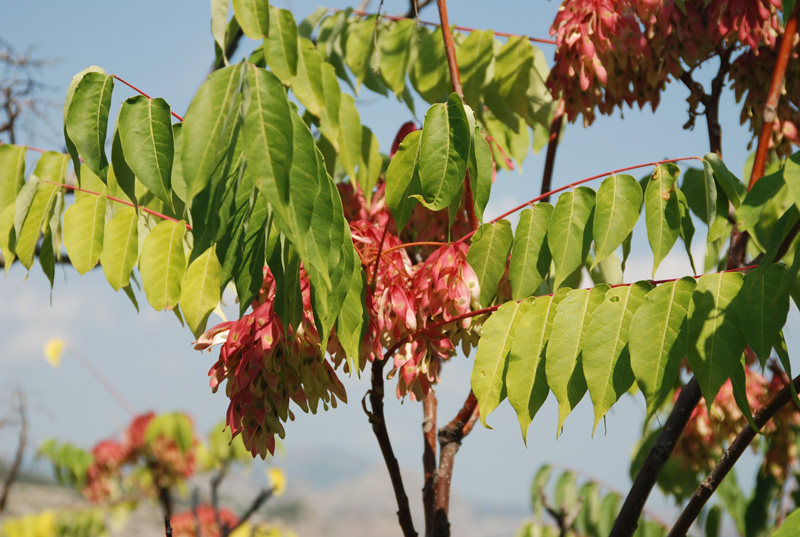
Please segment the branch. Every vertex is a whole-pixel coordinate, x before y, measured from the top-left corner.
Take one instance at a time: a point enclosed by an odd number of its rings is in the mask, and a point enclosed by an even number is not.
[[[404,17],[407,18],[413,18],[418,19],[419,13],[422,9],[434,2],[434,0],[409,0],[411,5],[410,6]]]
[[[549,202],[549,195],[546,195],[551,188],[556,151],[562,127],[565,108],[564,100],[560,100],[557,105],[550,127],[548,144],[541,188],[541,194],[544,196],[541,201],[545,202]]]
[[[432,388],[423,400],[423,407],[424,417],[422,426],[424,441],[423,461],[424,475],[424,483],[422,494],[425,518],[425,535],[431,535],[433,530],[433,522],[435,511],[435,499],[434,488],[438,473],[436,467],[437,445],[437,433],[436,429],[437,415],[437,398]]]
[[[17,449],[13,462],[6,477],[0,496],[0,514],[5,510],[9,493],[19,471],[22,461],[23,454],[27,444],[28,424],[25,395],[21,390],[17,390],[18,405],[18,409],[20,417],[20,428]]]
[[[400,525],[405,537],[417,537],[417,533],[414,528],[409,506],[408,498],[405,491],[398,463],[393,450],[386,426],[383,409],[384,382],[382,373],[386,360],[374,360],[372,364],[371,382],[372,386],[362,400],[362,407],[367,415],[379,445],[391,479],[398,507],[397,513]],[[372,410],[367,409],[366,400],[368,396]]]
[[[686,425],[693,410],[702,397],[698,381],[694,376],[682,389],[674,406],[655,442],[646,456],[644,463],[635,480],[627,496],[609,537],[631,537],[635,531],[646,501],[664,465],[670,457],[679,437]]]
[[[549,515],[554,519],[558,526],[560,537],[567,537],[579,513],[582,504],[583,498],[579,497],[575,508],[568,512],[563,505],[558,508],[554,507],[550,502],[545,492],[544,488],[540,486],[539,491],[542,505]]]
[[[745,424],[711,472],[701,484],[681,514],[667,537],[685,536],[694,521],[699,515],[702,508],[756,436],[757,432],[749,424]],[[793,399],[791,385],[788,383],[759,410],[752,416],[759,430]],[[791,382],[796,390],[800,390],[800,375]]]
[[[241,526],[249,520],[252,516],[267,500],[271,498],[274,493],[274,487],[269,489],[263,489],[257,497],[253,501],[246,511],[240,516],[237,523],[229,529],[225,528],[222,534],[226,537],[230,535]]]
[[[479,416],[479,409],[476,397],[471,389],[469,394],[464,404],[454,419],[438,431],[438,438],[440,446],[440,458],[434,486],[434,515],[432,536],[437,537],[450,537],[449,511],[450,489],[455,456],[459,449],[462,441],[472,430]]]

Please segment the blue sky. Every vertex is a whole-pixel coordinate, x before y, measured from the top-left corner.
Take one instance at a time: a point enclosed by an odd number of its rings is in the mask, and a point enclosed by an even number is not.
[[[138,410],[189,411],[202,432],[223,419],[227,401],[222,393],[211,395],[206,376],[213,357],[190,350],[191,335],[170,313],[153,312],[142,299],[143,311],[138,316],[126,298],[110,288],[99,270],[80,278],[71,268],[57,269],[52,304],[48,285],[37,265],[27,278],[24,269],[17,264],[0,283],[0,336],[2,340],[3,388],[17,384],[27,390],[33,406],[32,441],[35,445],[51,435],[87,446],[125,426],[129,416],[68,356],[58,370],[51,369],[42,358],[41,347],[49,337],[64,337],[113,381]],[[166,100],[179,115],[185,113],[192,96],[207,75],[214,53],[206,2],[141,0],[136,2],[30,0],[11,4],[0,21],[0,37],[17,49],[57,60],[40,75],[53,89],[46,95],[54,104],[46,119],[20,135],[24,144],[61,150],[61,106],[71,76],[90,65],[97,65]],[[529,432],[529,449],[522,444],[515,415],[506,402],[489,418],[493,431],[478,427],[465,442],[457,458],[453,487],[470,501],[526,508],[532,474],[546,461],[576,467],[621,489],[627,489],[629,455],[639,435],[645,405],[641,396],[627,396],[608,414],[606,435],[602,426],[592,438],[592,409],[587,397],[566,421],[564,434],[556,441],[556,407],[552,396],[541,410]],[[558,151],[554,187],[608,170],[660,159],[706,154],[709,148],[701,118],[695,131],[685,132],[687,90],[679,83],[671,83],[657,112],[628,110],[612,117],[599,117],[590,129],[570,124]],[[380,454],[359,403],[368,383],[355,377],[346,381],[350,404],[321,416],[301,415],[287,427],[286,455],[310,449],[328,450],[372,464],[380,464]],[[451,24],[546,37],[559,3],[524,0],[495,2],[451,1]],[[421,489],[421,407],[410,400],[403,403],[387,400],[387,418],[400,465],[409,470],[409,489]],[[496,215],[538,194],[545,152],[527,157],[520,172],[499,175],[486,216]],[[363,122],[375,131],[384,150],[388,148],[399,125],[411,118],[405,106],[365,90],[357,99]],[[722,101],[723,154],[731,170],[739,174],[747,158],[748,131],[739,125],[739,111],[729,90]],[[472,361],[458,356],[445,366],[439,393],[440,421],[449,420],[461,405],[467,392]],[[626,282],[650,276],[650,257],[643,229],[638,229]],[[677,247],[656,274],[663,278],[691,273],[682,248]],[[274,4],[292,9],[298,20],[317,6],[312,1],[287,1]],[[117,83],[112,114],[134,92]],[[384,10],[393,14],[407,10],[406,1],[386,0]],[[790,348],[797,348],[795,313],[789,328]],[[421,19],[437,20],[436,9],[424,9]],[[11,451],[7,438],[0,438],[0,456]],[[552,60],[552,46],[541,45],[547,58]],[[695,250],[702,254],[702,237],[696,238]],[[345,7],[345,2],[329,2],[328,7]]]

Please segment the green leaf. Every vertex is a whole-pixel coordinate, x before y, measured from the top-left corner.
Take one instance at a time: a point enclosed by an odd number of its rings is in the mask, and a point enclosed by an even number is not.
[[[682,191],[676,187],[675,191],[678,198],[680,214],[680,236],[684,244],[687,255],[694,275],[698,275],[695,265],[691,248],[691,243],[695,230],[687,199]]]
[[[791,537],[800,534],[800,509],[797,509],[790,514],[783,522],[781,526],[773,533],[771,537]]]
[[[361,138],[361,149],[356,180],[365,196],[368,204],[371,202],[373,190],[379,179],[383,166],[383,159],[380,154],[378,141],[376,137],[368,127],[362,125]]]
[[[94,267],[100,258],[103,248],[106,206],[106,195],[99,195],[80,199],[66,210],[64,217],[64,231],[63,240],[72,264],[79,274],[83,275]]]
[[[731,173],[716,153],[710,153],[704,156],[704,163],[708,163],[713,171],[714,178],[734,207],[738,209],[741,203],[741,198],[745,195],[746,189],[742,182]]]
[[[195,259],[187,268],[180,287],[180,302],[185,320],[195,337],[199,337],[205,330],[207,321],[210,314],[220,301],[220,282],[221,266],[218,260],[214,247],[212,246]]]
[[[234,14],[242,30],[246,36],[254,40],[259,40],[270,35],[270,31],[272,27],[270,18],[270,8],[268,0],[233,0],[233,6]],[[227,8],[225,16],[227,17]]]
[[[573,290],[558,304],[546,353],[546,376],[549,387],[556,397],[559,405],[559,416],[557,430],[557,437],[561,430],[565,419],[582,398],[587,389],[582,367],[582,358],[583,338],[592,319],[593,312],[603,301],[605,294],[609,289],[608,285],[601,284],[590,290]]]
[[[0,214],[5,208],[14,203],[16,196],[24,184],[25,160],[26,147],[7,144],[0,145]]]
[[[269,19],[269,38],[265,40],[266,56],[267,63],[272,71],[281,81],[285,85],[290,85],[293,78],[297,75],[298,61],[298,31],[293,14],[285,9],[276,9],[272,7]]]
[[[240,302],[240,315],[243,314],[257,296],[263,282],[263,269],[266,259],[266,243],[267,235],[266,230],[272,226],[272,221],[266,197],[260,192],[256,198],[246,226],[246,230],[241,238],[241,245],[237,245],[233,262],[237,268],[236,273],[232,274],[235,279],[235,286]],[[219,286],[227,283],[226,278],[230,278],[224,266]],[[229,269],[232,273],[234,268]],[[218,252],[220,247],[218,243]]]
[[[118,130],[125,161],[138,179],[154,194],[160,199],[171,206],[171,179],[174,151],[170,107],[162,98],[150,99],[140,95],[129,99],[124,102],[119,113]]]
[[[488,143],[478,127],[473,130],[472,146],[468,163],[468,170],[473,197],[473,202],[476,215],[479,221],[483,221],[485,208],[488,203],[493,179],[493,163],[491,150]]]
[[[779,171],[762,177],[754,184],[752,189],[746,193],[735,213],[736,218],[740,230],[750,232],[750,236],[754,241],[758,241],[757,235],[754,231],[761,220],[766,208],[784,186],[786,184],[782,173]],[[763,245],[756,243],[761,247],[767,245]]]
[[[55,185],[41,182],[38,177],[33,175],[20,191],[15,204],[14,223],[15,238],[14,253],[24,267],[29,270],[33,264],[35,248],[42,230],[49,220],[59,187]]]
[[[544,296],[536,298],[528,308],[521,312],[521,317],[518,321],[514,339],[508,357],[508,370],[506,376],[506,383],[509,402],[516,411],[523,439],[527,447],[527,433],[531,422],[538,410],[546,399],[549,392],[545,370],[545,354],[558,304],[568,294],[568,290],[562,289],[553,296]]]
[[[108,163],[104,148],[107,132],[108,117],[114,83],[112,75],[91,71],[85,73],[76,86],[70,102],[65,124],[68,141],[72,142],[77,151],[90,169],[103,180],[107,179]]]
[[[653,278],[659,265],[673,247],[680,233],[681,216],[678,197],[676,191],[677,187],[675,183],[680,170],[672,163],[657,166],[647,186],[644,199],[648,240],[654,255]]]
[[[216,43],[223,55],[225,65],[228,65],[227,58],[224,58],[224,53],[226,49],[226,33],[228,21],[228,12],[229,0],[211,0],[211,31]]]
[[[513,239],[510,223],[505,220],[501,220],[495,224],[484,224],[480,226],[474,236],[467,255],[467,262],[476,273],[480,287],[480,296],[479,300],[482,307],[487,307],[496,295],[499,282],[505,270],[506,264],[511,247]]]
[[[216,184],[227,176],[229,166],[232,158],[233,144],[239,125],[239,108],[241,100],[239,92],[241,73],[241,66],[231,66],[213,72],[200,88],[190,104],[182,128],[182,171],[189,190],[188,197],[184,200],[188,205],[194,197],[210,184]]]
[[[374,34],[376,30],[376,16],[371,16],[352,23],[349,27],[344,37],[345,61],[347,65],[356,77],[356,94],[367,77],[375,67],[374,49],[375,45]]]
[[[686,324],[686,318],[696,283],[695,278],[685,277],[678,280],[661,284],[647,294],[642,305],[637,309],[632,318],[629,331],[630,337],[629,345],[631,365],[637,384],[645,397],[647,405],[647,421],[651,418],[670,392],[678,375],[680,365],[686,355],[688,330]]]
[[[531,79],[530,76],[534,61],[533,48],[529,40],[524,36],[510,37],[497,53],[495,61],[494,78],[499,95],[516,114],[524,118],[528,116],[529,99],[527,94]]]
[[[98,66],[91,66],[73,76],[68,88],[63,109],[63,121],[64,125],[63,132],[65,139],[65,143],[68,152],[73,162],[73,166],[76,171],[76,175],[80,180],[80,173],[81,161],[74,143],[71,139],[67,131],[66,125],[70,106],[74,96],[76,88],[86,73],[93,72],[99,73],[105,76],[106,72]]]
[[[547,234],[548,245],[555,265],[555,273],[554,288],[558,288],[574,271],[582,265],[588,253],[592,237],[592,216],[595,204],[595,192],[589,188],[581,186],[560,195],[553,212]]]
[[[51,151],[46,151],[41,155],[36,164],[33,174],[43,182],[47,182],[60,184],[65,182],[67,169],[69,161],[69,157],[62,153]]]
[[[722,385],[731,375],[745,348],[745,341],[737,325],[738,309],[736,300],[743,283],[742,275],[738,273],[721,273],[703,276],[699,279],[691,301],[688,316],[688,342],[687,357],[690,365],[700,385],[703,396],[709,409]]]
[[[583,350],[583,371],[587,387],[594,405],[595,420],[593,428],[593,435],[598,424],[608,411],[632,385],[634,381],[634,375],[631,369],[628,334],[631,319],[636,311],[643,302],[651,286],[648,282],[638,282],[628,286],[615,287],[606,293],[604,301],[594,310],[591,322],[588,326],[582,342]]]
[[[112,144],[111,161],[112,163],[109,172],[108,180],[109,188],[115,194],[120,194],[115,190],[122,190],[121,194],[126,197],[133,203],[137,203],[136,188],[137,184],[135,174],[130,168],[125,159],[123,152],[121,139],[118,126],[119,122],[119,116],[117,122],[117,127],[115,127]],[[81,167],[85,166],[81,163]]]
[[[326,62],[322,62],[321,67],[321,79],[324,98],[324,106],[318,116],[320,120],[319,125],[319,130],[322,135],[326,137],[336,150],[339,151],[340,131],[340,111],[342,95],[338,80],[334,69],[332,65]]]
[[[406,74],[412,59],[416,54],[417,26],[416,21],[409,19],[404,19],[392,23],[380,32],[378,37],[379,59],[380,74],[387,86],[394,92],[397,97],[401,98],[405,88]]]
[[[312,43],[307,39],[299,38],[297,74],[292,83],[292,91],[300,102],[316,117],[320,117],[326,105],[326,100],[322,80],[322,59]]]
[[[418,54],[409,72],[411,83],[421,97],[430,104],[443,101],[450,90],[451,86],[447,65],[446,54],[441,29],[438,28],[432,32],[423,29],[419,30],[419,42],[417,46]]]
[[[786,271],[785,267],[781,265],[771,265],[764,271],[752,271],[745,275],[741,291],[743,302],[746,306],[738,309],[739,319],[738,324],[742,329],[745,341],[758,356],[763,368],[771,352],[773,342],[786,322],[789,306],[789,295],[785,293],[779,293],[782,278]]]
[[[460,96],[454,92],[445,103],[433,105],[426,114],[420,142],[419,159],[419,174],[422,194],[416,197],[428,208],[435,211],[447,208],[460,193],[466,173],[471,141],[471,136],[467,116]]]
[[[518,319],[531,306],[530,302],[510,302],[503,305],[485,322],[475,358],[475,362],[471,376],[471,387],[478,401],[481,422],[484,427],[490,428],[486,420],[488,416],[506,397],[505,381],[508,364],[507,356],[511,348]]]
[[[595,214],[592,228],[595,245],[595,258],[592,264],[591,269],[615,251],[632,232],[640,214],[643,198],[641,186],[631,175],[613,175],[604,180],[597,192]]]
[[[129,285],[131,272],[138,258],[138,217],[135,209],[130,207],[120,207],[106,226],[103,236],[103,246],[100,261],[107,280],[112,287],[116,291]]]
[[[337,320],[336,331],[337,336],[347,356],[351,374],[354,370],[359,373],[361,365],[360,361],[361,357],[360,346],[369,321],[368,313],[364,306],[367,287],[366,276],[363,270],[353,270],[353,280],[343,303],[341,311]],[[354,265],[360,268],[360,259],[354,251]]]
[[[181,282],[186,270],[186,256],[184,252],[183,239],[186,230],[184,221],[175,222],[164,219],[144,238],[139,263],[139,267],[146,296],[152,307],[157,310],[172,309],[177,305],[181,292]]]
[[[762,432],[755,422],[748,398],[747,393],[747,385],[745,357],[743,354],[738,364],[734,367],[730,378],[734,399],[739,409],[745,417],[752,428],[757,434]]]
[[[251,66],[246,74],[250,93],[243,129],[244,153],[247,159],[248,173],[254,174],[260,186],[267,182],[272,183],[282,202],[286,203],[289,198],[289,177],[293,157],[292,112],[284,90],[279,79],[271,73]]]
[[[551,261],[551,255],[546,240],[546,236],[553,212],[553,206],[547,203],[538,203],[521,212],[516,230],[512,252],[509,264],[509,277],[513,300],[519,300],[532,295],[539,287],[549,272]]]
[[[402,231],[405,227],[417,202],[415,195],[421,192],[421,188],[418,167],[418,158],[419,148],[422,131],[415,131],[408,134],[401,143],[397,152],[391,160],[386,173],[386,199],[387,205],[395,220],[398,231]]]
[[[358,166],[361,158],[362,146],[362,127],[359,115],[353,97],[344,93],[341,98],[339,110],[339,127],[338,138],[339,158],[343,167],[351,179],[356,179],[356,166]]]
[[[463,42],[457,46],[456,56],[462,84],[465,102],[474,109],[478,109],[482,104],[483,89],[487,82],[489,71],[494,59],[494,34],[491,30],[485,31],[472,31]]]

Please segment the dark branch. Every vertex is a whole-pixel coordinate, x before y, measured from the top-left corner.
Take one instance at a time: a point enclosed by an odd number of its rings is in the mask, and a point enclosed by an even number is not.
[[[564,101],[561,99],[558,103],[551,122],[544,170],[541,189],[541,194],[543,195],[551,190],[552,179],[554,167],[556,152],[562,127],[565,108]],[[549,196],[540,199],[543,202],[549,202]]]
[[[3,485],[2,491],[0,491],[0,514],[4,511],[6,507],[8,497],[12,486],[16,478],[22,463],[22,458],[27,444],[28,426],[28,422],[26,402],[23,392],[17,389],[18,408],[19,416],[19,434],[17,448],[14,459],[12,463]]]
[[[419,12],[428,5],[432,4],[436,0],[420,0],[422,1],[414,0],[409,0],[410,4],[409,10],[405,13],[404,18],[418,18]]]
[[[371,382],[371,388],[362,400],[362,407],[367,415],[379,445],[390,476],[398,507],[397,513],[400,526],[405,537],[414,537],[418,535],[414,528],[408,500],[403,483],[398,462],[394,454],[386,426],[383,408],[384,388],[384,381],[382,371],[386,360],[376,360],[372,363]],[[371,411],[367,408],[366,399],[370,399]]]
[[[231,534],[242,525],[248,521],[252,516],[265,502],[271,498],[274,493],[274,488],[270,488],[269,490],[265,489],[261,491],[259,495],[256,497],[248,508],[239,518],[237,523],[231,528],[224,528],[223,533],[226,537]]]
[[[425,536],[432,535],[435,510],[435,498],[434,489],[437,473],[436,465],[437,445],[437,433],[436,429],[437,417],[437,397],[432,389],[423,400],[424,417],[422,426],[424,441],[423,461],[424,475],[424,484],[422,494],[425,518]]]
[[[657,480],[664,465],[669,459],[680,435],[685,427],[693,410],[700,400],[701,393],[698,381],[694,377],[682,389],[674,406],[655,442],[648,453],[642,466],[627,496],[609,537],[629,537],[633,535],[648,497]]]
[[[681,514],[667,537],[685,536],[694,521],[699,515],[702,508],[756,436],[757,432],[747,423],[742,428],[736,438],[722,456],[715,467],[699,487]],[[788,383],[759,410],[752,416],[759,430],[793,399],[791,385]],[[791,382],[796,390],[800,390],[800,375]]]

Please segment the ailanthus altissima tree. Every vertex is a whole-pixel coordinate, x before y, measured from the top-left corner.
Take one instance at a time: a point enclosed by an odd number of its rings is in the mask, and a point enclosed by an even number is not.
[[[587,393],[595,411],[595,428],[621,396],[637,387],[646,400],[648,419],[664,411],[664,428],[649,435],[631,492],[606,529],[613,535],[633,535],[645,502],[674,448],[695,471],[711,471],[702,491],[713,491],[758,430],[796,395],[782,333],[800,269],[795,253],[800,216],[800,156],[791,152],[798,139],[797,9],[776,0],[564,0],[552,27],[553,64],[529,38],[450,28],[445,0],[438,0],[440,25],[349,10],[319,10],[298,24],[291,13],[258,1],[238,1],[213,0],[212,31],[220,65],[199,89],[183,119],[162,99],[141,95],[125,100],[109,130],[111,94],[120,78],[94,66],[74,77],[64,106],[64,133],[69,155],[45,152],[28,180],[24,178],[25,147],[0,145],[0,245],[8,266],[15,257],[30,270],[36,253],[50,281],[63,243],[74,267],[82,274],[100,264],[110,284],[136,301],[130,282],[138,276],[151,307],[174,311],[194,333],[198,350],[222,345],[210,373],[212,389],[223,387],[230,400],[226,423],[253,455],[267,456],[297,409],[314,412],[348,399],[338,376],[371,368],[366,411],[392,478],[402,532],[416,534],[383,416],[384,380],[395,382],[397,397],[420,401],[425,411],[425,535],[448,535],[449,482],[457,449],[479,419],[483,424],[506,398],[517,413],[524,442],[531,423],[550,391],[558,401],[558,428]],[[708,126],[710,152],[704,157],[679,157],[608,172],[551,191],[550,180],[563,119],[591,124],[596,115],[635,105],[656,107],[666,83],[675,80],[689,88],[689,128],[703,114]],[[542,195],[521,205],[516,229],[503,216],[490,220],[483,216],[498,169],[509,169],[547,145]],[[718,103],[728,81],[742,104],[742,117],[759,141],[747,185],[722,162]],[[361,120],[353,96],[367,90],[400,99],[413,111],[417,97],[430,104],[420,124],[402,125],[388,153]],[[672,281],[618,282],[630,251],[635,224],[643,217],[655,269],[681,239],[695,273]],[[474,360],[469,394],[458,416],[437,431],[436,385],[447,378],[446,363],[460,348]],[[241,318],[208,328],[207,319],[230,284],[238,294]],[[698,492],[670,534],[685,534],[708,496]],[[230,65],[226,56],[243,33],[261,43],[239,63]],[[771,451],[769,469],[786,481],[796,456]],[[783,415],[770,426],[788,446],[796,419]],[[719,69],[707,89],[693,75],[709,61]],[[707,258],[693,260],[691,245],[706,230]],[[78,185],[64,183],[71,160]],[[643,181],[622,172],[647,168]],[[74,190],[75,200],[65,211],[65,192]],[[691,454],[692,441],[709,449]],[[580,289],[585,272],[594,286]]]

